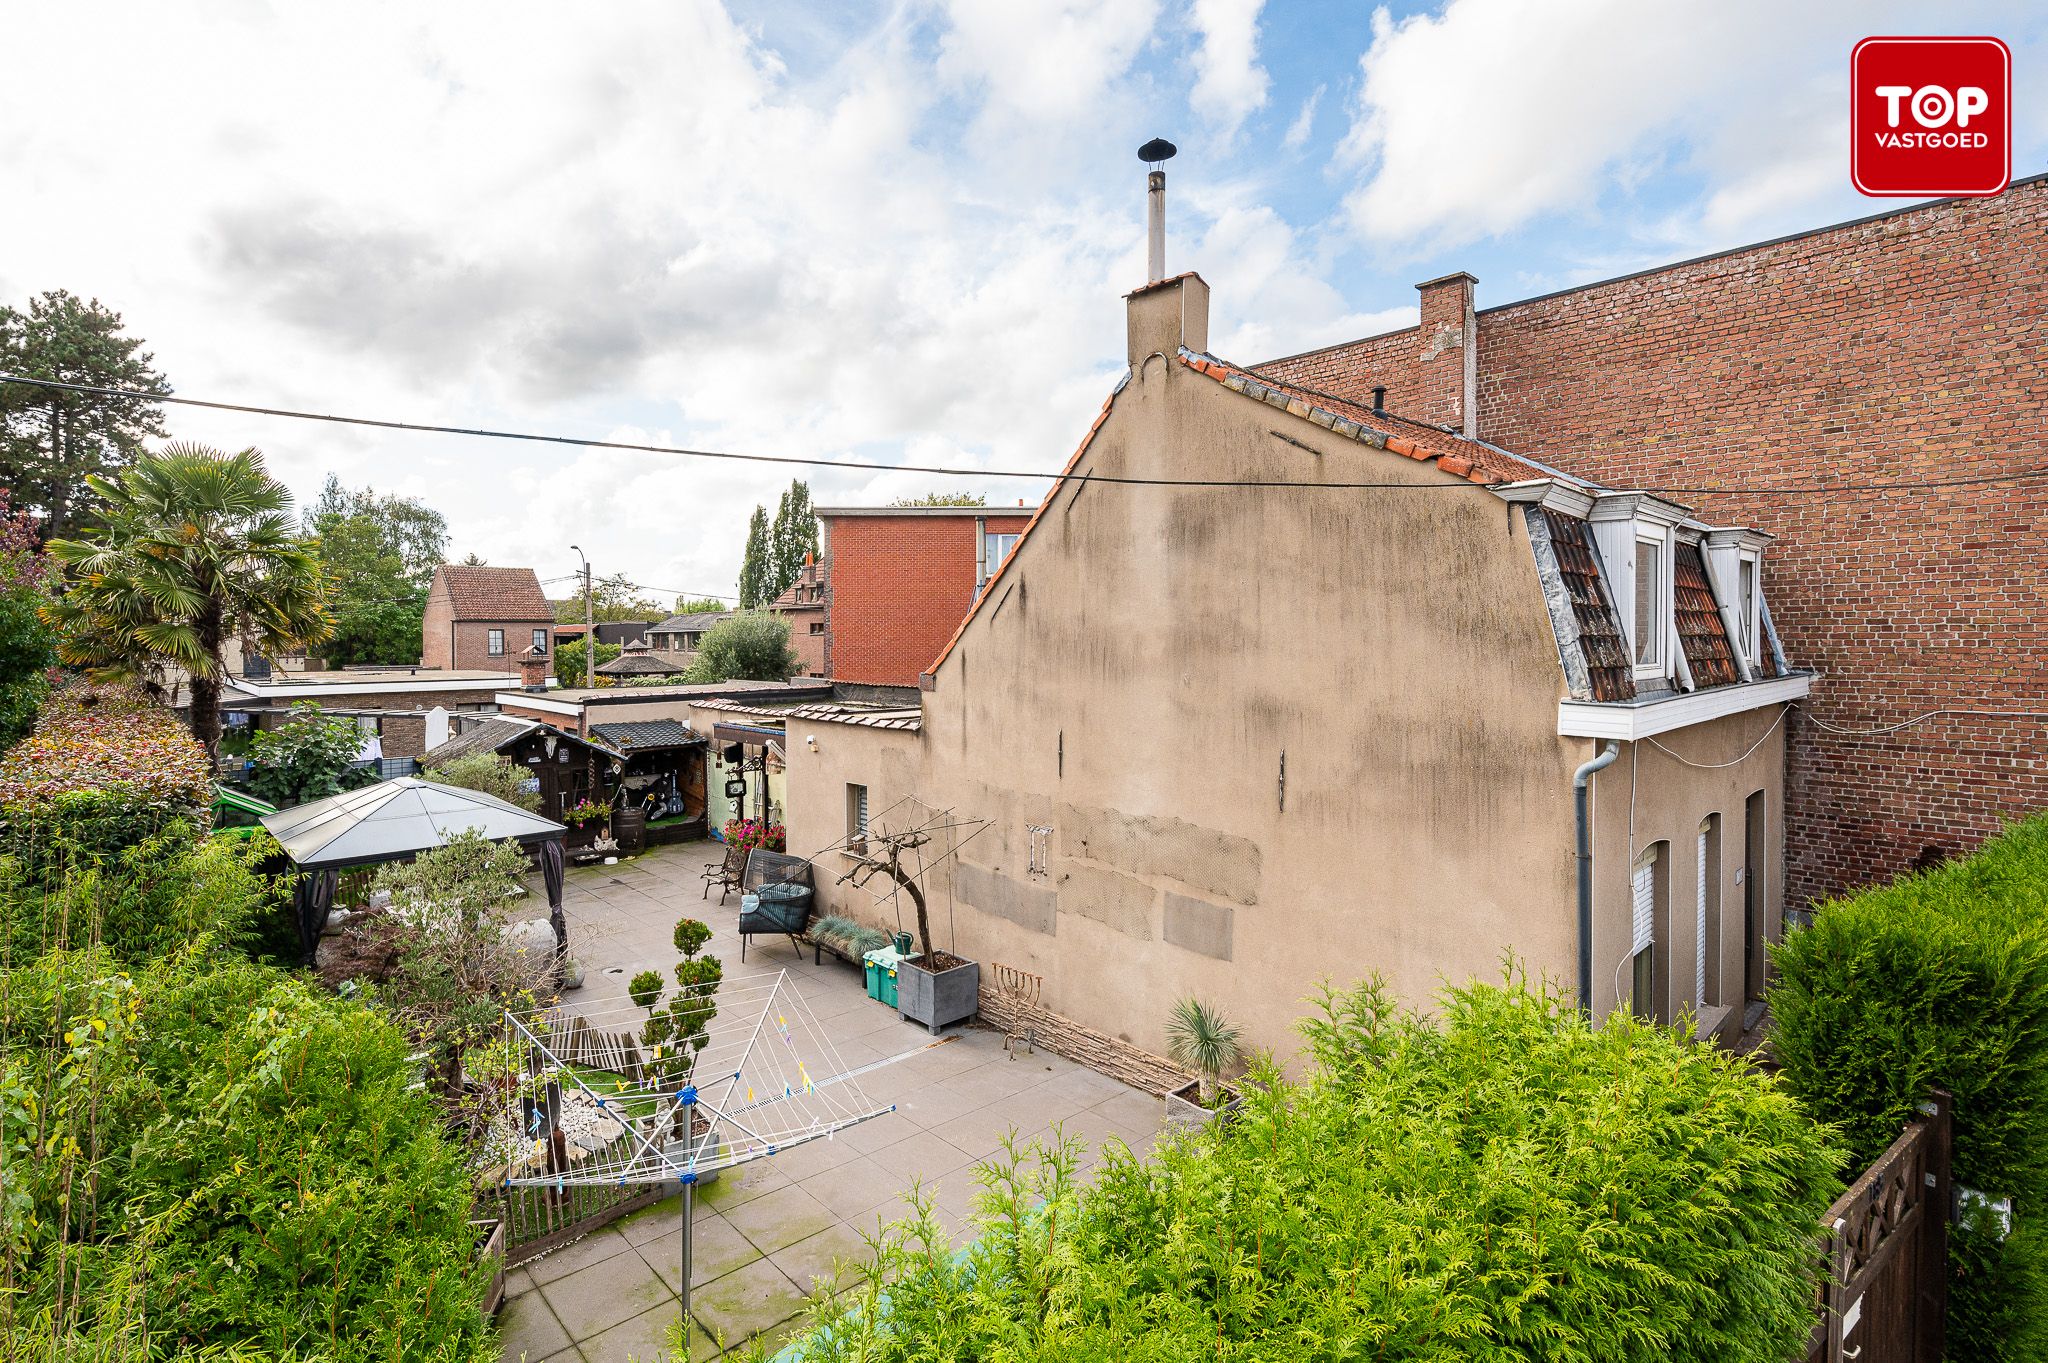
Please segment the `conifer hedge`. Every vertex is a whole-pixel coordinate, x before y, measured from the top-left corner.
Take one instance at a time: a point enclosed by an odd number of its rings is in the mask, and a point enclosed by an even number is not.
[[[2048,1359],[2048,1109],[2048,815],[2016,825],[1968,859],[1820,906],[1811,928],[1791,935],[1772,955],[1778,977],[1769,995],[1774,1021],[1772,1044],[1788,1086],[1816,1117],[1838,1124],[1859,1166],[1882,1152],[1933,1085],[1954,1095],[1953,1177],[1960,1186],[2014,1202],[2010,1236],[1986,1208],[1971,1210],[1952,1232],[1947,1357],[1994,1362]]]
[[[1112,1141],[1097,1185],[1076,1191],[1072,1146],[985,1169],[978,1240],[958,1257],[928,1208],[883,1237],[856,1290],[826,1301],[814,1329],[783,1356],[812,1363],[950,1358],[1033,1360],[1356,1359],[1475,1363],[1672,1361],[1780,1363],[1799,1355],[1814,1319],[1820,1217],[1839,1189],[1840,1154],[1780,1087],[1739,1059],[1624,1015],[1590,1030],[1560,998],[1516,983],[1449,991],[1436,1021],[1396,1014],[1377,985],[1327,997],[1308,1031],[1315,1067],[1300,1084],[1260,1067],[1235,1122],[1170,1143],[1145,1163]]]

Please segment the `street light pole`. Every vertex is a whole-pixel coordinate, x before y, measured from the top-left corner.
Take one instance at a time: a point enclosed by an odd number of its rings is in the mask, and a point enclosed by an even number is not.
[[[594,688],[595,644],[593,614],[591,569],[587,558],[579,546],[571,545],[572,550],[578,553],[582,563],[583,591],[585,608],[584,663],[585,675],[583,685]]]

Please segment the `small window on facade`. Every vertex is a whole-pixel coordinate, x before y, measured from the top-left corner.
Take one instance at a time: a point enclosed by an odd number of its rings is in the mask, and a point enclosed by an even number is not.
[[[1053,830],[1049,827],[1036,825],[1027,825],[1029,837],[1028,868],[1029,873],[1049,874],[1049,860],[1050,838]]]
[[[548,632],[544,629],[537,628],[532,631],[532,649],[539,654],[544,654],[548,652]]]
[[[865,851],[869,819],[868,789],[866,785],[849,783],[846,788],[847,794],[847,832],[849,848],[857,852]]]
[[[823,635],[825,631],[825,626],[823,622],[812,622],[809,627],[809,632],[813,635]]]
[[[985,558],[987,575],[993,576],[1001,566],[1018,542],[1020,535],[1016,533],[1004,533],[988,532],[985,537]]]
[[[487,635],[487,652],[489,656],[496,657],[504,656],[505,650],[505,638],[503,629],[490,629]]]
[[[1661,674],[1664,666],[1665,641],[1670,595],[1664,572],[1664,544],[1660,541],[1637,539],[1635,547],[1635,610],[1634,655],[1637,671]]]
[[[1757,587],[1758,562],[1755,557],[1745,556],[1740,560],[1738,605],[1742,634],[1742,647],[1745,658],[1754,664],[1760,659],[1759,605]]]
[[[1656,1018],[1655,926],[1657,919],[1657,865],[1660,848],[1652,846],[1637,862],[1632,875],[1632,939],[1630,1008],[1639,1017]]]

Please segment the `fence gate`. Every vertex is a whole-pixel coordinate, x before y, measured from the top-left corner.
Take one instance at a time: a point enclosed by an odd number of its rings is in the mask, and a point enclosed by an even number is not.
[[[1824,1218],[1827,1274],[1822,1286],[1819,1316],[1805,1356],[1808,1363],[1938,1363],[1942,1359],[1947,1276],[1947,1231],[1953,1195],[1950,1173],[1951,1099],[1939,1090],[1906,1129],[1830,1208]]]

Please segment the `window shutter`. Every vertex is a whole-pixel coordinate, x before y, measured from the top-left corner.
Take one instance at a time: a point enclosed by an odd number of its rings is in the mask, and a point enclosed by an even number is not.
[[[1706,1001],[1707,958],[1706,947],[1708,908],[1708,885],[1707,864],[1709,847],[1707,826],[1703,824],[1698,835],[1697,849],[1696,978],[1694,998],[1696,1003],[1703,1006]]]
[[[1633,943],[1632,952],[1641,952],[1652,944],[1654,937],[1654,870],[1655,856],[1653,852],[1639,863],[1633,874]]]

